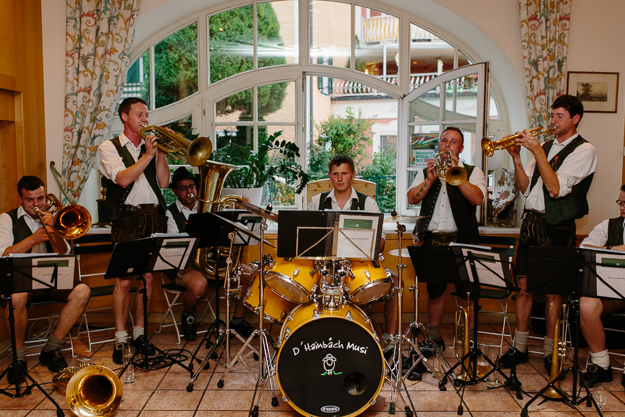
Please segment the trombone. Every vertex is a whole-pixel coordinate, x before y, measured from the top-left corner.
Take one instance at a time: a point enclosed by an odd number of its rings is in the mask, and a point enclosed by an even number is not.
[[[89,212],[85,207],[78,205],[70,204],[64,207],[55,194],[46,194],[46,205],[41,209],[35,207],[35,211],[44,228],[50,244],[56,254],[62,254],[53,235],[47,228],[43,222],[43,213],[49,213],[54,215],[53,228],[54,234],[66,240],[73,240],[84,236],[90,228],[91,224],[91,216]]]
[[[493,156],[495,150],[502,150],[515,145],[517,139],[522,136],[519,134],[513,134],[504,137],[496,141],[492,141],[487,137],[482,138],[481,142],[481,146],[484,154],[489,157]],[[546,129],[541,126],[529,130],[530,134],[534,136],[545,134],[551,134],[555,128],[554,126],[548,126]]]
[[[465,169],[459,166],[457,162],[452,158],[452,154],[450,150],[439,152],[435,157],[435,163],[437,176],[440,178],[445,178],[447,183],[454,186],[459,186],[467,180],[467,173]]]

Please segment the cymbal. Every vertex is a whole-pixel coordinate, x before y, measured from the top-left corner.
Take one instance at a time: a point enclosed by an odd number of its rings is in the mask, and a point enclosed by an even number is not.
[[[278,223],[278,214],[272,212],[248,202],[242,201],[235,203],[255,214],[262,216],[262,217],[272,221]]]
[[[260,242],[260,236],[258,236],[254,233],[245,227],[221,216],[219,216],[220,220],[226,223],[236,230]],[[262,239],[263,242],[271,247],[275,248],[275,245],[268,241],[264,239]],[[211,212],[211,214],[218,216],[218,212]]]
[[[399,249],[395,249],[388,251],[388,255],[392,256],[399,257]],[[410,256],[410,255],[407,248],[402,248],[401,255],[403,257],[409,258]]]
[[[431,217],[429,216],[411,216],[400,215],[396,216],[391,216],[385,219],[383,223],[388,223],[406,221],[415,221],[418,219]]]

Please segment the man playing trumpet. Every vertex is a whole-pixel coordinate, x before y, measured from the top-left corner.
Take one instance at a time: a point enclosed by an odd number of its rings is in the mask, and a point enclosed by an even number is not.
[[[482,202],[486,194],[487,185],[483,171],[477,167],[462,164],[458,158],[463,149],[463,136],[461,130],[456,127],[449,126],[442,132],[439,142],[439,152],[451,151],[451,159],[466,170],[468,180],[456,186],[449,184],[438,177],[436,164],[434,160],[428,162],[427,168],[418,173],[412,185],[408,190],[407,197],[410,204],[422,204],[420,215],[427,217],[418,219],[415,232],[424,245],[432,246],[447,245],[452,242],[469,243],[476,243],[479,234],[476,209]],[[427,339],[422,347],[433,348],[437,345],[444,350],[445,345],[440,332],[440,325],[444,310],[444,295],[447,285],[443,283],[427,282],[429,325],[427,331]],[[461,298],[465,300],[470,286],[463,284],[456,284],[456,288]],[[470,312],[474,310],[471,305]],[[472,326],[473,321],[469,320]]]
[[[588,213],[587,193],[594,175],[597,159],[596,148],[577,133],[577,127],[583,116],[583,104],[575,96],[566,95],[556,98],[551,107],[551,123],[556,140],[547,141],[542,146],[527,129],[517,133],[516,145],[507,149],[513,160],[517,185],[526,200],[516,257],[515,269],[517,285],[520,289],[516,301],[516,327],[513,347],[498,361],[501,368],[511,368],[513,361],[517,364],[527,363],[529,359],[527,344],[529,335],[529,321],[534,297],[526,289],[530,246],[574,247],[576,243],[576,228],[575,219],[580,218]],[[546,369],[550,372],[555,324],[562,314],[561,295],[547,295],[545,310],[546,333],[543,350]],[[520,153],[521,147],[525,148],[534,156],[524,171]]]

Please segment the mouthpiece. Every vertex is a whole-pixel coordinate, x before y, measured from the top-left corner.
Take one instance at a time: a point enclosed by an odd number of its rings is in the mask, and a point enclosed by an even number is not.
[[[195,198],[195,194],[193,193],[189,193],[188,196],[190,198]]]

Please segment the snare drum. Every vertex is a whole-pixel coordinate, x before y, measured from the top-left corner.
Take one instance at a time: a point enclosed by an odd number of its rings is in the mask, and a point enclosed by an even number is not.
[[[349,289],[350,301],[356,304],[366,304],[378,300],[388,294],[392,287],[393,283],[391,276],[379,261],[374,262],[358,260],[353,260],[351,266],[353,277],[346,278]]]
[[[270,289],[266,284],[263,289],[263,294],[265,302],[264,309],[264,319],[273,323],[282,324],[287,315],[296,305],[280,297],[272,291]],[[242,304],[259,315],[259,304],[260,294],[258,282],[259,275],[255,275],[248,288]]]
[[[280,390],[291,406],[301,414],[309,416],[357,416],[373,404],[383,385],[385,372],[383,355],[369,319],[359,307],[349,304],[343,305],[337,310],[331,311],[326,309],[320,314],[315,303],[296,307],[288,316],[282,328],[280,337],[281,347],[276,358],[276,375]]]
[[[264,278],[267,285],[277,294],[288,301],[299,304],[310,302],[312,294],[316,291],[319,276],[314,269],[314,264],[312,260],[294,259],[290,260],[284,259],[278,259],[271,268],[265,274]]]

